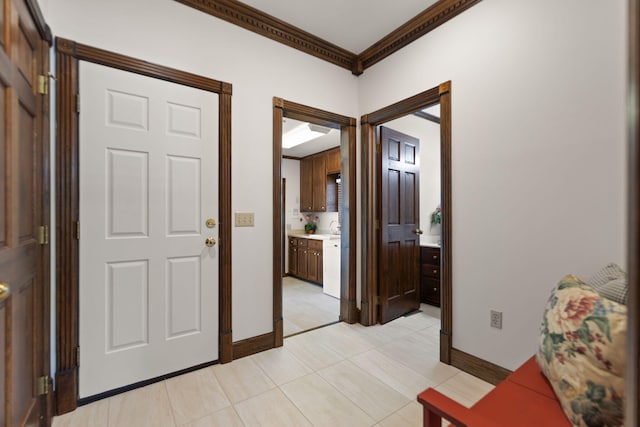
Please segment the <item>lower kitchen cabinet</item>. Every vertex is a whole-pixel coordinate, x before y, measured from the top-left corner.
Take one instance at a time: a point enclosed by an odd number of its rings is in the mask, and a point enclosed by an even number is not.
[[[441,259],[439,247],[434,247],[422,246],[421,249],[420,265],[421,270],[420,277],[420,300],[424,303],[440,307],[440,271],[441,267],[440,260]]]
[[[322,284],[323,280],[323,253],[322,248],[323,244],[321,240],[317,240],[295,237],[289,237],[289,267],[288,271],[289,275],[317,283]]]

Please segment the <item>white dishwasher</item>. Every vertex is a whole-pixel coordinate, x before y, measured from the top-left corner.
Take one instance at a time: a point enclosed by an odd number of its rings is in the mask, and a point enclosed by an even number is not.
[[[340,298],[340,273],[341,269],[340,260],[341,251],[340,244],[340,239],[329,239],[323,241],[323,292],[336,298]]]

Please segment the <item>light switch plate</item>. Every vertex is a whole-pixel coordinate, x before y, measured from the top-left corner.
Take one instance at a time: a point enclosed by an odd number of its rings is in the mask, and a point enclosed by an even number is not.
[[[238,227],[254,227],[254,213],[252,212],[236,212],[235,215],[235,226]]]

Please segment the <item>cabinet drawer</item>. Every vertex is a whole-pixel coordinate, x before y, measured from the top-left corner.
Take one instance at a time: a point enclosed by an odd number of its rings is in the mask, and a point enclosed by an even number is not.
[[[293,237],[290,237],[289,240],[289,245],[293,247],[297,246],[297,239]]]
[[[430,264],[440,266],[440,248],[425,247],[421,247],[421,264]]]
[[[316,240],[308,239],[308,246],[310,249],[317,250],[321,250],[323,246],[323,242],[320,240]]]
[[[428,279],[422,279],[421,286],[421,300],[426,303],[434,305],[440,306],[440,283],[438,280]]]
[[[439,279],[440,277],[440,267],[439,265],[423,264],[422,263],[421,270],[423,276],[435,279]]]

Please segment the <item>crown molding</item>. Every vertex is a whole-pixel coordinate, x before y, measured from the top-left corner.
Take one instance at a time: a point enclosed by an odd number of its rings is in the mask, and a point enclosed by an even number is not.
[[[440,0],[389,34],[361,53],[358,57],[363,69],[366,69],[423,36],[469,8],[480,2],[482,0]]]
[[[176,0],[176,1],[266,37],[351,71],[357,59],[357,55],[311,34],[294,26],[236,0]]]
[[[360,75],[366,69],[426,34],[482,0],[440,0],[392,32],[358,55],[351,52],[261,11],[236,0],[174,0],[241,27],[349,70],[356,76]]]

